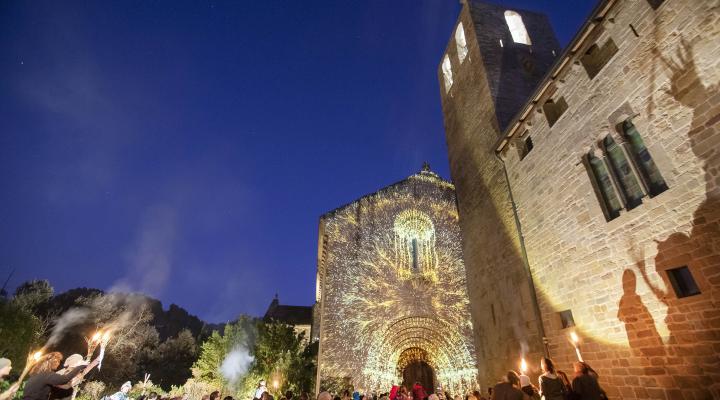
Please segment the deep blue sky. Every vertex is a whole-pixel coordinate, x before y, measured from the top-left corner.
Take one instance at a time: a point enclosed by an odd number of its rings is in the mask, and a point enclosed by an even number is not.
[[[225,321],[242,312],[261,315],[277,291],[283,304],[311,304],[314,300],[318,216],[416,172],[426,159],[443,177],[449,177],[436,70],[461,6],[456,0],[328,1],[24,1],[0,0],[0,279],[15,269],[9,288],[34,277],[49,279],[58,292],[80,286],[139,290],[162,299],[166,307],[171,301],[209,321]],[[561,43],[566,45],[597,1],[509,0],[500,3],[549,13]]]

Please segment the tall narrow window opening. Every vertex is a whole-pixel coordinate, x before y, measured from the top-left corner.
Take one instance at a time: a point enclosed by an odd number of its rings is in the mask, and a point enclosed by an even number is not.
[[[611,177],[607,168],[603,160],[596,157],[590,152],[587,156],[587,160],[590,167],[595,186],[600,195],[601,205],[607,221],[609,221],[619,216],[622,206],[615,192]]]
[[[519,43],[527,45],[531,45],[531,41],[525,26],[522,19],[521,15],[514,11],[508,10],[504,13],[506,22],[510,31],[512,38],[515,43]]]
[[[414,272],[418,272],[418,258],[417,247],[418,249],[417,239],[412,239],[412,268]]]
[[[455,39],[459,60],[462,64],[467,55],[468,51],[466,39],[462,22],[460,22],[457,27],[455,34]]]
[[[449,91],[453,83],[452,70],[451,63],[449,57],[445,55],[442,65],[442,70],[443,74],[446,93]]]
[[[617,179],[617,182],[625,199],[626,206],[628,210],[635,208],[642,203],[642,198],[644,194],[637,179],[634,174],[627,158],[621,147],[617,145],[612,136],[608,135],[603,141],[603,145],[609,161],[612,171]]]
[[[649,194],[652,198],[668,189],[667,185],[659,170],[653,160],[641,136],[630,119],[626,119],[622,124],[622,130],[624,135],[627,139],[629,144],[629,152],[632,156],[639,171],[642,179],[645,183],[648,189]]]

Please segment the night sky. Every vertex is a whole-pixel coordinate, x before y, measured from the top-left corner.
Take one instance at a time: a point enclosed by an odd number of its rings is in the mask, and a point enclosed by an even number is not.
[[[9,289],[28,279],[49,279],[57,293],[78,286],[140,291],[161,299],[166,307],[172,302],[211,322],[225,321],[243,313],[261,315],[277,291],[283,304],[311,304],[314,300],[318,216],[416,172],[426,160],[442,177],[449,177],[436,70],[461,7],[457,0],[320,1],[9,1],[0,2],[0,280],[14,270]],[[567,44],[597,0],[507,0],[499,3],[548,13],[562,45]]]

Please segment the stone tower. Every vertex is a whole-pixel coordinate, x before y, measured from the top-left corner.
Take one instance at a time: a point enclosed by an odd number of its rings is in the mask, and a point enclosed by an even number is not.
[[[325,214],[320,218],[316,315],[319,320],[318,389],[338,392],[347,388],[378,393],[389,390],[392,384],[411,385],[419,380],[428,391],[439,387],[454,393],[462,393],[476,387],[477,371],[469,311],[465,269],[462,258],[460,229],[453,185],[432,172],[425,166],[422,171],[408,178]]]
[[[514,215],[502,162],[495,155],[495,146],[502,132],[552,65],[560,48],[546,16],[521,10],[513,10],[469,0],[464,5],[438,70],[442,105],[452,179],[456,185],[469,290],[472,298],[470,310],[473,318],[481,384],[494,383],[508,368],[508,360],[520,360],[521,354],[536,359],[543,353],[542,324],[537,311],[537,305]]]

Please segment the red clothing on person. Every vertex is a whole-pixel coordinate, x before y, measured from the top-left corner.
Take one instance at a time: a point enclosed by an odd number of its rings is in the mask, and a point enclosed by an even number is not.
[[[415,384],[412,389],[414,400],[424,400],[427,396],[427,395],[423,387],[419,384]]]

